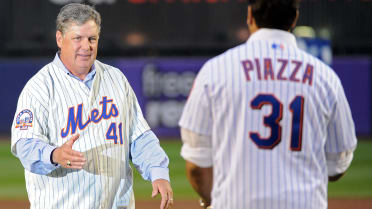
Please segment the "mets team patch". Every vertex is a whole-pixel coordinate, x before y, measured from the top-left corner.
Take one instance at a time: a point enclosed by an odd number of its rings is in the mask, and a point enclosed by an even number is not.
[[[15,128],[20,128],[20,130],[26,130],[29,128],[27,127],[32,127],[33,119],[33,114],[30,110],[26,109],[24,110],[23,110],[17,115],[16,120],[16,124]]]

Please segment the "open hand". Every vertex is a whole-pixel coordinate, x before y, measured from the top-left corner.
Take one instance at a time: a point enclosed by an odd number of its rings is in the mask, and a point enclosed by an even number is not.
[[[60,147],[59,147],[54,150],[52,158],[54,163],[59,163],[62,167],[72,169],[82,169],[86,161],[82,153],[74,150],[73,151],[72,147],[75,141],[79,138],[80,134],[77,134],[73,136],[66,142]]]
[[[161,200],[160,209],[171,209],[173,205],[173,192],[169,182],[166,180],[162,179],[158,179],[153,182],[152,183],[153,190],[152,192],[152,196],[153,198],[160,192],[162,198]]]

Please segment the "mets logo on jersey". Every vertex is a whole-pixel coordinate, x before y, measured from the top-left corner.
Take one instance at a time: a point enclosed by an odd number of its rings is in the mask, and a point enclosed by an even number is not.
[[[27,127],[32,127],[33,117],[33,115],[31,111],[27,109],[23,110],[17,115],[16,120],[16,124],[15,128],[20,128],[20,130],[26,130],[29,128]]]
[[[284,50],[284,45],[283,44],[279,44],[273,43],[272,46],[273,49],[279,49]]]

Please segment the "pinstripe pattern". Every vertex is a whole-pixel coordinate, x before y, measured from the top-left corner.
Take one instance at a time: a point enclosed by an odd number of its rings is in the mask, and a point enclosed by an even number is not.
[[[181,127],[200,134],[211,136],[214,183],[212,193],[212,206],[217,209],[229,208],[282,209],[327,209],[327,187],[328,179],[325,152],[340,152],[353,149],[356,145],[356,140],[354,126],[349,106],[340,81],[334,71],[317,59],[297,48],[294,36],[284,31],[261,29],[252,35],[247,42],[228,51],[208,61],[199,72],[179,123]],[[282,119],[278,123],[282,128],[280,133],[281,141],[271,149],[261,149],[251,140],[250,133],[257,132],[264,138],[268,138],[273,131],[270,127],[263,124],[264,117],[272,115],[273,108],[269,105],[264,105],[258,110],[251,108],[251,102],[259,94],[272,94],[282,105]],[[302,129],[302,143],[300,151],[291,151],[291,143],[293,114],[290,109],[291,104],[298,95],[304,98]],[[272,66],[273,76],[272,80],[264,61],[268,59]],[[251,61],[254,69],[245,69],[242,63],[247,60]],[[279,76],[282,63],[279,59],[288,61],[283,73]],[[300,66],[297,73],[293,73],[297,65]],[[312,77],[305,72],[312,72]]]
[[[133,91],[124,75],[117,69],[95,60],[96,74],[90,91],[84,83],[69,76],[53,62],[47,65],[31,78],[21,93],[18,103],[16,117],[22,110],[27,109],[33,113],[33,126],[25,130],[15,129],[16,122],[15,118],[12,128],[12,151],[14,152],[16,141],[21,138],[38,138],[53,145],[60,146],[71,137],[71,130],[66,138],[61,135],[61,131],[67,127],[68,122],[69,108],[74,107],[74,117],[77,117],[78,104],[83,104],[81,117],[83,124],[91,118],[91,111],[96,108],[102,116],[102,102],[104,97],[114,101],[107,103],[106,115],[110,113],[110,109],[114,103],[118,111],[118,116],[100,120],[96,123],[92,121],[82,130],[76,128],[76,133],[80,133],[80,137],[72,148],[83,153],[87,161],[83,170],[75,170],[58,168],[48,175],[38,175],[25,170],[26,185],[32,209],[46,209],[97,208],[108,209],[120,207],[134,208],[134,197],[132,187],[132,171],[129,165],[129,144],[140,135],[149,129],[148,125],[144,119],[138,103]],[[114,144],[113,140],[106,140],[106,133],[112,123],[116,123],[116,129],[121,122],[122,124],[123,144],[120,145],[119,130],[115,131],[118,138],[118,144]]]

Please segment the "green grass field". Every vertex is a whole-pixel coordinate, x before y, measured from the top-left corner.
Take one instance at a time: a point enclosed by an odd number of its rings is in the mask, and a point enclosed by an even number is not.
[[[372,198],[372,159],[371,155],[372,151],[372,140],[360,140],[357,149],[354,154],[354,159],[351,166],[342,179],[334,183],[329,183],[329,197],[335,197],[362,198]],[[0,140],[0,199],[23,199],[27,198],[25,187],[24,174],[23,168],[18,159],[11,155],[10,150],[10,145],[9,141]],[[179,199],[196,199],[197,195],[193,191],[188,182],[185,173],[184,161],[179,155],[181,144],[179,140],[168,141],[162,140],[161,144],[169,156],[170,160],[170,175],[175,198]],[[134,182],[135,194],[137,200],[143,200],[150,199],[152,188],[151,183],[143,180],[135,170]]]

